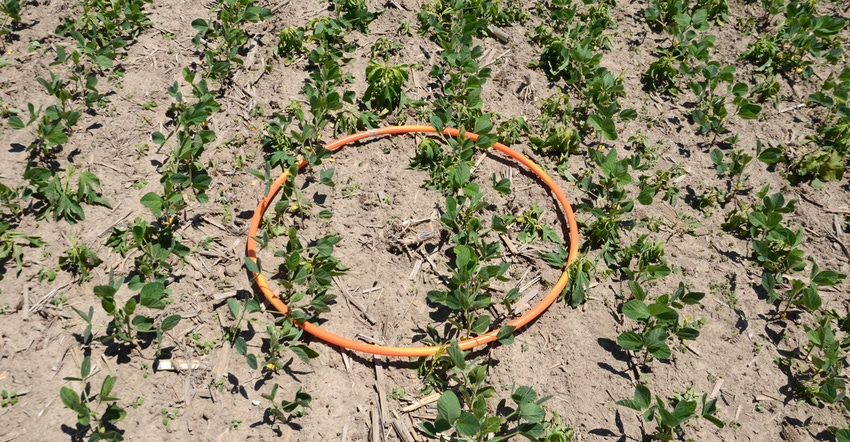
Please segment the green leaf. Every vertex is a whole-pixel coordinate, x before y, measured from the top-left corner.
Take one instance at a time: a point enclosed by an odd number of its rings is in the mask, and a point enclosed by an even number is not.
[[[455,424],[456,430],[462,435],[471,437],[476,435],[480,429],[480,424],[478,420],[472,413],[466,412],[462,412],[459,418]]]
[[[638,115],[635,109],[625,109],[620,112],[619,117],[622,120],[627,121],[634,120],[636,119]]]
[[[245,356],[247,355],[247,343],[243,337],[239,336],[235,340],[233,345],[238,354]]]
[[[587,122],[592,127],[606,139],[611,140],[616,140],[618,137],[614,123],[612,119],[608,117],[604,117],[596,114],[593,114],[588,117]]]
[[[119,421],[124,419],[126,416],[126,411],[122,408],[115,404],[110,404],[103,413],[102,420],[108,423],[113,424]],[[112,433],[115,437],[110,438],[105,435],[103,440],[121,440],[116,437],[120,436],[114,432],[105,432],[104,434]]]
[[[298,345],[293,345],[289,348],[303,361],[309,363],[310,360],[319,356],[318,352],[304,344],[296,344]]]
[[[832,286],[838,284],[846,278],[846,275],[834,271],[826,270],[817,273],[812,279],[811,282],[820,286]]]
[[[484,134],[489,133],[493,129],[493,125],[491,121],[491,114],[484,114],[476,119],[473,132],[476,134]]]
[[[320,174],[320,183],[333,188],[335,184],[333,180],[334,170],[333,168],[329,168],[321,171]]]
[[[16,129],[22,129],[26,127],[24,123],[19,117],[15,116],[10,116],[8,120],[8,123],[11,128]]]
[[[642,336],[634,332],[625,332],[620,334],[617,341],[620,346],[625,349],[628,350],[638,351],[643,347],[644,343]]]
[[[108,401],[116,400],[116,398],[111,398],[110,394],[117,380],[117,376],[108,375],[104,380],[101,387],[99,401],[103,402]]]
[[[247,354],[246,357],[246,361],[248,366],[252,369],[256,370],[258,367],[258,361],[256,355],[252,354]]]
[[[544,261],[549,265],[554,268],[563,268],[566,264],[566,259],[557,253],[546,253],[541,256]]]
[[[503,195],[509,195],[511,192],[511,183],[509,179],[504,178],[494,184],[493,188],[498,192]]]
[[[139,315],[134,317],[132,321],[132,325],[140,332],[147,333],[153,330],[153,326],[154,322],[153,318],[151,318],[141,315]]]
[[[162,208],[164,203],[162,198],[154,192],[149,192],[142,197],[140,201],[142,205],[150,210],[154,216],[158,218],[162,216]]]
[[[151,138],[153,143],[157,145],[161,145],[165,143],[167,139],[161,132],[157,131],[157,132],[152,133]]]
[[[518,405],[519,414],[526,420],[531,423],[537,423],[542,422],[545,417],[545,410],[538,404],[534,402],[525,402]]]
[[[651,392],[646,386],[638,384],[636,387],[634,395],[634,399],[625,399],[617,401],[615,404],[628,407],[637,411],[642,411],[647,408],[648,408],[651,402]]]
[[[681,340],[693,340],[699,337],[700,333],[697,329],[688,327],[684,327],[676,331],[676,336]]]
[[[233,318],[238,319],[239,317],[240,306],[237,300],[233,298],[228,298],[227,301],[226,301],[230,311]]]
[[[455,393],[451,391],[445,391],[440,397],[437,404],[437,408],[438,412],[437,417],[437,421],[441,420],[449,424],[449,426],[454,425],[460,416],[461,414],[461,405]]]
[[[178,325],[182,318],[180,314],[174,314],[176,315],[171,315],[164,318],[160,326],[160,328],[163,332],[168,331],[174,329]]]
[[[454,366],[460,369],[465,369],[466,365],[465,356],[463,352],[459,347],[457,341],[452,341],[446,351]]]
[[[814,287],[810,287],[803,291],[803,295],[800,302],[808,311],[813,312],[817,311],[821,307],[822,303],[822,299],[817,291]]]
[[[654,186],[648,186],[642,189],[637,198],[638,202],[639,202],[643,205],[648,205],[652,204],[654,195],[656,195],[658,188]]]
[[[81,378],[83,379],[87,379],[91,373],[91,362],[90,357],[86,356],[83,360],[81,364]]]
[[[766,164],[772,164],[780,162],[784,160],[784,156],[781,149],[777,148],[768,148],[761,152],[758,156],[758,160]]]
[[[643,337],[646,343],[647,349],[654,357],[664,360],[670,359],[672,353],[666,342],[667,336],[667,332],[659,326],[644,333]]]
[[[259,262],[259,258],[258,257],[256,262],[251,258],[246,256],[244,261],[246,269],[251,272],[256,274],[260,274],[261,270]]]
[[[160,310],[166,307],[165,296],[165,287],[163,282],[159,281],[154,281],[144,285],[141,290],[140,295],[140,305],[150,308]]]
[[[644,302],[640,300],[635,299],[629,301],[623,305],[622,310],[623,314],[628,317],[635,320],[640,321],[647,319],[651,316],[650,312],[647,306]]]
[[[110,58],[104,55],[100,55],[95,58],[94,63],[101,67],[105,69],[111,69],[113,66],[113,60]]]
[[[515,326],[502,326],[499,330],[497,337],[498,342],[504,345],[509,345],[513,343],[514,339],[514,334]]]
[[[204,20],[199,18],[194,20],[191,23],[192,28],[196,30],[200,33],[204,35],[209,28],[209,27],[208,23]]]
[[[695,416],[695,412],[697,407],[696,401],[690,401],[682,400],[678,402],[673,411],[673,416],[676,420],[678,424],[682,423],[690,418]]]
[[[667,276],[671,273],[671,269],[665,264],[658,264],[656,265],[650,265],[646,267],[646,273],[648,279],[655,279],[662,278]]]
[[[738,108],[737,115],[743,119],[757,119],[762,107],[759,105],[747,102],[745,99],[743,104]]]
[[[60,388],[60,396],[62,401],[65,406],[70,409],[75,411],[79,409],[81,404],[80,399],[75,391],[67,387],[64,386]]]

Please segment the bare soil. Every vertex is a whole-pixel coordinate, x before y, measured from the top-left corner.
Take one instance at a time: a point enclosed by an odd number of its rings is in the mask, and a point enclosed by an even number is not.
[[[398,411],[416,398],[420,382],[411,361],[353,353],[306,338],[320,356],[307,365],[296,358],[284,370],[271,374],[250,369],[231,346],[221,345],[222,328],[231,322],[225,298],[257,295],[242,266],[248,222],[266,185],[246,172],[262,166],[260,141],[265,123],[292,99],[304,101],[301,89],[308,74],[305,58],[287,66],[271,55],[278,31],[286,25],[301,25],[314,16],[331,13],[320,0],[293,2],[277,9],[271,21],[247,26],[249,34],[262,34],[254,63],[238,72],[234,85],[218,97],[222,110],[210,119],[217,138],[207,156],[213,181],[208,205],[192,204],[181,221],[181,235],[194,252],[174,269],[169,287],[175,301],[165,314],[181,314],[184,320],[164,338],[174,360],[201,361],[196,368],[176,372],[155,370],[155,350],[148,346],[123,355],[103,344],[81,345],[84,322],[72,309],[96,308],[94,335],[103,334],[107,321],[92,287],[107,283],[110,268],[120,277],[130,273],[134,264],[103,245],[111,228],[151,214],[138,201],[144,193],[160,190],[158,167],[168,155],[151,144],[151,133],[162,129],[171,99],[166,90],[176,81],[186,90],[179,71],[202,62],[192,46],[192,19],[208,16],[208,5],[194,1],[156,0],[144,10],[155,24],[127,48],[123,78],[101,79],[100,89],[109,91],[109,105],[84,115],[58,157],[61,169],[74,166],[95,172],[113,209],[85,205],[86,220],[75,225],[23,216],[15,229],[44,239],[46,247],[25,250],[24,269],[18,276],[8,263],[0,289],[0,389],[23,394],[17,404],[0,409],[0,441],[62,441],[75,431],[76,413],[63,407],[58,394],[63,385],[79,390],[80,383],[63,379],[78,375],[82,357],[89,354],[98,371],[91,381],[96,389],[107,373],[119,377],[114,392],[128,416],[118,424],[126,440],[269,440],[279,437],[292,441],[370,440],[376,425],[371,416],[383,390],[389,407],[411,429],[434,410]],[[643,132],[651,143],[661,143],[658,170],[682,165],[681,198],[674,210],[661,203],[637,208],[634,218],[655,217],[660,230],[637,229],[622,238],[625,245],[644,232],[662,240],[673,274],[650,287],[654,293],[671,293],[680,282],[707,294],[701,305],[686,308],[686,315],[706,319],[700,337],[668,362],[654,361],[651,372],[638,374],[615,339],[634,325],[618,311],[629,290],[619,277],[593,278],[587,303],[576,309],[557,303],[518,334],[512,346],[491,346],[474,353],[488,364],[488,381],[505,397],[515,385],[531,385],[542,395],[554,396],[545,405],[576,431],[577,441],[641,440],[642,421],[637,414],[613,402],[632,397],[637,374],[662,398],[692,389],[717,395],[720,420],[736,423],[719,430],[705,421],[688,422],[686,431],[695,440],[776,441],[787,426],[803,439],[831,440],[828,426],[847,427],[850,414],[836,407],[817,407],[795,400],[791,381],[773,360],[807,342],[799,311],[780,321],[756,289],[761,279],[749,242],[721,231],[725,210],[701,211],[688,203],[710,185],[727,186],[714,170],[706,137],[698,135],[685,114],[694,97],[654,100],[641,90],[640,75],[655,58],[652,50],[666,38],[646,27],[643,2],[623,2],[611,10],[618,29],[612,31],[613,49],[604,53],[603,65],[625,78],[624,108],[636,108],[639,118],[618,125],[619,139],[605,146],[627,154],[629,137]],[[426,301],[427,291],[441,287],[446,268],[446,238],[434,216],[445,203],[439,194],[421,187],[426,175],[407,166],[417,146],[414,136],[379,138],[343,148],[334,154],[336,188],[304,186],[315,207],[334,211],[329,221],[306,218],[298,228],[307,241],[332,232],[342,237],[335,254],[350,270],[334,282],[339,298],[322,325],[336,334],[407,346],[419,346],[427,326],[441,323],[440,311]],[[793,221],[805,230],[805,251],[823,268],[850,274],[846,249],[850,193],[846,178],[815,190],[807,185],[790,186],[779,173],[754,160],[748,169],[742,203],[752,203],[763,184],[799,201]],[[0,69],[0,103],[19,109],[51,102],[35,79],[65,68],[51,65],[54,47],[75,44],[52,34],[61,19],[75,13],[73,0],[31,1],[24,8],[23,27],[1,46],[13,65]],[[539,49],[525,41],[526,32],[541,19],[534,16],[526,26],[509,28],[510,43],[487,38],[477,42],[499,56],[482,94],[485,111],[532,120],[539,115],[541,100],[556,89],[541,72],[525,66],[539,57]],[[838,72],[842,66],[817,65],[818,79],[783,84],[778,103],[766,102],[759,120],[732,119],[730,130],[740,135],[739,146],[754,154],[756,142],[799,144],[813,131],[811,108],[782,111],[802,102],[830,72]],[[511,161],[490,152],[483,156],[474,177],[486,189],[492,175],[513,177],[514,196],[507,198],[488,190],[493,213],[515,213],[536,203],[545,210],[543,220],[566,237],[563,215],[540,183]],[[386,9],[365,34],[348,36],[358,49],[344,69],[355,77],[349,88],[362,95],[370,46],[378,36],[394,36],[398,22],[417,23],[418,1],[398,0],[373,7]],[[397,37],[404,47],[394,62],[414,64],[419,87],[411,79],[406,90],[411,97],[431,101],[437,92],[429,88],[428,71],[439,60],[437,44],[416,34]],[[73,240],[87,243],[103,260],[91,281],[77,286],[69,273],[60,270],[52,283],[37,281],[39,269],[52,269]],[[31,134],[0,125],[2,181],[9,186],[22,181]],[[533,253],[517,256],[504,290],[541,278],[525,290],[545,294],[560,275]],[[308,414],[282,426],[270,423],[262,397],[276,383],[282,387],[277,399],[290,399],[299,388],[313,396]],[[753,68],[735,59],[756,37],[743,35],[734,23],[711,29],[719,37],[711,58],[739,65],[739,73]],[[271,313],[262,313],[246,326],[250,352],[260,354]],[[848,313],[847,281],[821,291],[825,308]],[[523,143],[513,146],[555,174],[553,162]],[[554,178],[574,202],[590,198],[560,176]],[[696,223],[692,230],[661,216],[664,211],[689,215]],[[732,2],[732,17],[748,17],[759,5]],[[398,248],[401,236],[436,232],[409,248]],[[264,253],[270,269],[284,238],[276,238]],[[569,161],[575,176],[592,164],[579,155]],[[343,291],[367,309],[374,325],[341,296]],[[735,301],[710,287],[727,281]],[[405,220],[426,220],[411,231],[398,228]],[[823,13],[842,14],[843,7],[825,3]],[[387,440],[400,440],[391,427],[380,427]],[[248,112],[249,103],[264,110],[264,115]],[[417,263],[425,253],[434,261]]]

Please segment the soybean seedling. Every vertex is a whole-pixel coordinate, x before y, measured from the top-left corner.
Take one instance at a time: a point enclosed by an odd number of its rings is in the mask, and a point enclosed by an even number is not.
[[[572,434],[572,430],[546,419],[546,411],[543,405],[552,396],[538,397],[538,393],[532,387],[520,386],[512,389],[509,403],[506,399],[497,409],[496,413],[490,412],[487,402],[494,397],[496,390],[491,386],[486,384],[486,366],[466,362],[466,353],[461,351],[456,341],[452,341],[446,348],[446,356],[449,361],[449,370],[446,374],[452,385],[456,385],[455,390],[447,390],[442,393],[437,404],[437,418],[433,422],[424,422],[419,424],[420,429],[429,436],[437,438],[439,434],[448,435],[454,440],[469,441],[505,441],[518,436],[523,436],[531,440],[539,440],[542,435],[547,435],[543,440],[551,441],[568,440],[567,436]]]
[[[112,390],[118,378],[111,375],[106,376],[100,388],[99,394],[92,394],[89,379],[92,375],[90,358],[87,356],[82,360],[80,377],[69,377],[64,380],[81,382],[85,385],[79,394],[67,386],[60,389],[60,396],[64,405],[77,413],[77,430],[74,436],[75,440],[82,440],[86,434],[91,434],[89,440],[96,441],[123,441],[123,431],[115,428],[115,424],[126,417],[126,411],[117,405],[118,398],[112,395]],[[98,413],[102,405],[107,405],[102,413]]]
[[[673,440],[677,438],[684,439],[684,429],[682,425],[687,421],[696,417],[701,417],[709,421],[719,428],[723,428],[726,424],[714,415],[717,413],[716,399],[707,400],[707,395],[690,389],[684,394],[676,394],[667,404],[673,407],[671,411],[667,409],[663,400],[659,397],[655,396],[655,404],[652,404],[652,395],[648,387],[638,384],[635,390],[634,399],[627,399],[616,401],[617,405],[628,407],[642,413],[643,420],[649,422],[656,421],[658,427],[649,437],[656,440]],[[700,402],[702,406],[702,412],[698,414],[697,409]]]
[[[629,281],[628,285],[634,298],[623,305],[622,310],[624,315],[640,323],[640,330],[624,332],[617,339],[618,344],[624,349],[643,353],[643,359],[640,366],[646,367],[651,357],[663,360],[670,359],[672,352],[668,344],[669,338],[676,337],[682,344],[687,340],[694,340],[699,336],[698,323],[693,324],[688,321],[680,324],[677,310],[681,310],[685,305],[697,305],[704,296],[704,293],[694,292],[686,292],[684,286],[681,282],[673,294],[660,296],[651,304],[647,304],[647,294],[637,281]]]
[[[100,339],[107,342],[115,340],[134,348],[139,345],[139,334],[155,334],[157,346],[161,344],[163,333],[172,329],[180,322],[181,318],[179,314],[171,315],[164,318],[157,324],[156,318],[135,313],[139,306],[154,310],[163,310],[172,300],[168,296],[170,292],[161,281],[155,281],[142,285],[139,295],[131,296],[121,307],[115,297],[122,284],[122,280],[115,281],[113,273],[110,272],[109,285],[94,286],[94,293],[101,298],[101,305],[108,315],[113,317],[107,328],[106,335]],[[77,309],[78,314],[91,325],[92,316],[91,309],[87,315]],[[90,334],[90,328],[86,328],[86,335]]]
[[[300,417],[306,414],[306,409],[309,408],[312,398],[309,394],[304,392],[299,388],[292,401],[283,400],[279,404],[275,402],[277,393],[280,387],[276,382],[269,394],[261,394],[261,396],[271,402],[271,406],[265,410],[273,426],[275,422],[286,423],[295,418]]]

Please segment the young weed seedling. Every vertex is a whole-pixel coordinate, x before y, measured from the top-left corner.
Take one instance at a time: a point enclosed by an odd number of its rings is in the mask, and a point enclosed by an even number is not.
[[[23,247],[41,247],[47,244],[38,237],[28,235],[24,233],[10,230],[10,224],[5,222],[0,222],[0,265],[4,270],[7,263],[13,260],[16,265],[16,274],[20,275],[23,265]],[[0,279],[2,281],[5,271],[0,271]]]
[[[31,198],[38,200],[39,204],[36,209],[36,218],[43,218],[49,213],[54,221],[63,219],[70,224],[85,220],[85,214],[80,203],[104,206],[108,208],[112,207],[108,200],[99,195],[100,181],[92,172],[80,171],[72,167],[62,174],[55,173],[45,168],[30,168],[25,171],[24,177],[29,183],[22,193],[22,199]],[[76,176],[77,188],[72,190],[72,182]]]
[[[78,284],[88,281],[91,277],[90,272],[104,262],[86,244],[79,242],[75,239],[71,239],[73,244],[63,255],[59,257],[59,264],[60,268],[71,273],[77,277]]]

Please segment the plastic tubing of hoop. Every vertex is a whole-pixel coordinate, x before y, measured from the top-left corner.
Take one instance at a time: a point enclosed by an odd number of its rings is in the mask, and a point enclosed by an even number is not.
[[[576,258],[578,247],[578,231],[573,211],[564,193],[550,177],[536,164],[521,154],[500,143],[495,143],[492,147],[522,164],[542,180],[556,198],[567,219],[569,231],[569,253],[567,263],[559,279],[549,293],[526,313],[506,324],[518,330],[540,315],[557,299],[568,283],[568,266]],[[304,330],[317,338],[330,344],[370,354],[400,357],[419,357],[433,355],[446,346],[403,347],[379,346],[349,339],[327,331],[309,321],[298,325]],[[257,243],[255,239],[262,219],[265,212],[289,176],[288,172],[284,172],[273,182],[267,195],[261,198],[255,211],[249,228],[246,248],[248,258],[257,261]],[[438,133],[433,126],[395,126],[359,132],[329,143],[323,147],[332,151],[356,141],[375,136],[414,133]],[[286,313],[289,309],[270,287],[263,274],[251,272],[256,284],[269,303],[281,313]],[[495,329],[485,334],[459,342],[459,346],[463,351],[495,341],[499,330]],[[447,127],[442,134],[458,138],[460,131]],[[464,137],[477,141],[477,134],[466,132]],[[306,167],[306,162],[302,159],[298,164],[299,168]]]

